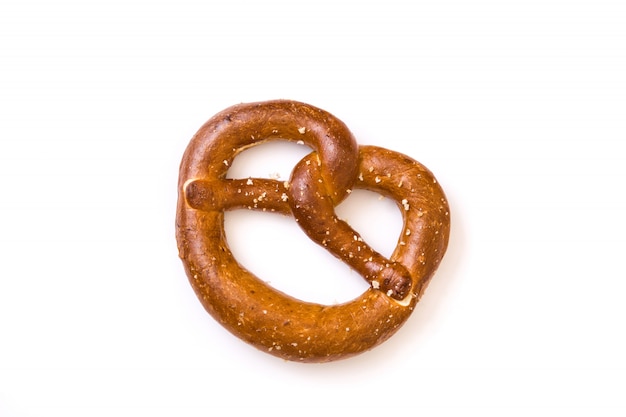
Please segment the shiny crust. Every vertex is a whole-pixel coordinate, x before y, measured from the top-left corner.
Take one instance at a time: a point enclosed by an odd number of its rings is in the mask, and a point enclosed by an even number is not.
[[[348,357],[370,349],[388,339],[408,318],[437,268],[447,248],[450,224],[449,208],[444,193],[434,177],[423,165],[405,155],[378,147],[358,146],[347,127],[328,112],[303,103],[282,100],[236,105],[216,114],[193,137],[183,157],[180,169],[176,229],[179,253],[192,286],[205,309],[230,332],[259,349],[284,359],[307,362],[324,362]],[[372,286],[353,301],[337,305],[324,305],[298,300],[271,287],[238,264],[229,249],[224,230],[224,211],[241,208],[276,212],[293,216],[308,236],[361,274]],[[396,201],[403,215],[403,229],[391,258],[387,259],[370,248],[350,226],[335,215],[334,208],[355,188],[372,190]],[[257,144],[276,139],[305,143],[314,150],[296,165],[288,182],[260,178],[226,179],[227,170],[238,153]]]

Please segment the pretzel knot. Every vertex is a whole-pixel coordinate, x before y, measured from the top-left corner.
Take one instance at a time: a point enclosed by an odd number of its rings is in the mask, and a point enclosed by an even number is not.
[[[447,248],[450,224],[448,203],[442,190],[433,175],[420,163],[400,153],[372,146],[358,146],[348,128],[339,120],[327,112],[306,104],[290,101],[272,101],[233,106],[215,115],[193,137],[183,157],[180,169],[177,215],[177,236],[179,252],[192,286],[206,310],[231,332],[258,348],[285,359],[309,362],[322,362],[348,357],[372,348],[390,337],[408,318],[438,266]],[[298,300],[271,287],[238,264],[228,247],[224,229],[224,211],[233,209],[261,210],[291,215],[310,238],[355,270],[370,283],[370,288],[355,300],[339,305],[322,305]],[[371,248],[349,224],[337,217],[334,208],[355,188],[368,189],[390,198],[398,204],[403,216],[403,228],[392,256],[388,259]],[[289,181],[260,178],[226,179],[227,172],[237,154],[251,146],[277,139],[293,141],[310,146],[314,150],[295,165]]]

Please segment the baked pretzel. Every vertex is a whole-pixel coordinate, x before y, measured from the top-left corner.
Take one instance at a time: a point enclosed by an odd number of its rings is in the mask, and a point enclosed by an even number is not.
[[[327,112],[303,103],[282,100],[232,106],[212,117],[194,136],[184,154],[180,169],[176,230],[179,253],[192,286],[205,309],[230,332],[261,350],[288,360],[308,362],[324,362],[348,357],[370,349],[389,338],[408,318],[437,268],[447,248],[450,223],[448,203],[442,190],[433,176],[423,165],[400,153],[372,146],[358,146],[350,131],[342,122]],[[239,264],[230,251],[224,231],[224,211],[234,209],[260,210],[291,215],[309,237],[359,273],[370,283],[370,288],[354,300],[338,305],[325,305],[300,301],[269,286]],[[403,229],[391,258],[387,259],[365,243],[358,233],[336,215],[334,209],[355,188],[371,190],[396,201],[403,215]],[[226,179],[227,172],[237,154],[252,146],[278,139],[293,141],[310,146],[314,150],[296,165],[288,182],[261,178]]]

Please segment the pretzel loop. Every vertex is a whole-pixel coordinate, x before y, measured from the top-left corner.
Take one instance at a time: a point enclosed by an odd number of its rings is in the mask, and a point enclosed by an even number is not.
[[[237,336],[259,348],[286,359],[313,362],[327,361],[347,357],[369,349],[390,337],[409,316],[445,253],[449,232],[449,209],[443,192],[430,172],[419,163],[402,154],[376,147],[358,147],[352,135],[344,124],[329,113],[306,104],[289,101],[273,101],[234,106],[214,116],[195,135],[185,153],[180,171],[177,217],[177,235],[179,251],[193,288],[207,311]],[[224,230],[224,211],[238,208],[271,211],[293,216],[306,234],[361,274],[371,285],[370,289],[354,300],[340,305],[329,306],[297,300],[269,286],[237,263],[228,247]],[[383,257],[366,244],[357,232],[336,216],[334,209],[354,188],[369,189],[395,200],[403,214],[404,225],[398,244],[390,260]],[[237,154],[251,146],[276,138],[306,143],[314,150],[296,165],[288,182],[257,178],[241,179],[225,179],[228,168]]]

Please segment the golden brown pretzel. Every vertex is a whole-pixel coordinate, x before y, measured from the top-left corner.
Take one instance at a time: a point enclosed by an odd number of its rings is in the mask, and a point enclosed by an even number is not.
[[[433,176],[425,167],[407,156],[385,149],[369,146],[358,147],[351,133],[342,122],[327,112],[303,103],[280,100],[233,106],[215,115],[193,137],[183,157],[180,169],[176,230],[179,252],[192,286],[206,310],[228,330],[259,349],[289,360],[308,362],[323,362],[348,357],[372,348],[390,337],[407,319],[437,268],[447,248],[450,223],[448,203],[442,190]],[[271,211],[293,216],[308,236],[361,274],[371,285],[367,291],[352,301],[338,305],[322,305],[298,300],[271,287],[238,264],[227,244],[224,228],[224,211],[238,208]],[[349,225],[336,216],[334,209],[354,188],[369,189],[396,201],[402,212],[404,224],[397,246],[389,260],[369,247]],[[305,143],[314,150],[296,165],[288,182],[260,178],[226,179],[227,172],[237,154],[254,145],[276,139]]]

